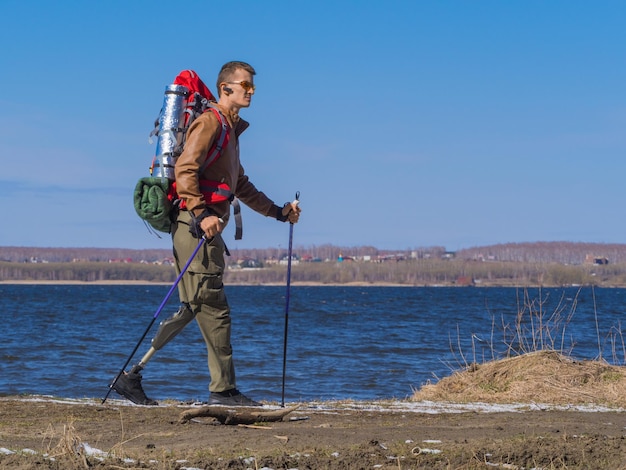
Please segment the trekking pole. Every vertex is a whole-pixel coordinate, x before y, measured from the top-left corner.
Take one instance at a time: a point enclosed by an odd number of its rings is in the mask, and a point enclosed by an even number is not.
[[[285,390],[286,368],[287,341],[288,335],[288,319],[290,295],[290,284],[291,274],[292,254],[293,232],[293,223],[290,222],[289,233],[288,258],[287,278],[286,285],[286,294],[285,317],[284,331],[283,352],[282,388],[281,401],[281,407],[285,407]],[[294,204],[299,203],[300,192],[296,192]]]
[[[186,271],[207,238],[203,236],[185,265],[158,308],[155,313],[150,323],[123,366],[113,381],[109,386],[109,390],[102,400],[101,404],[104,404],[116,383],[127,367],[159,315],[173,293],[182,278],[183,275]]]

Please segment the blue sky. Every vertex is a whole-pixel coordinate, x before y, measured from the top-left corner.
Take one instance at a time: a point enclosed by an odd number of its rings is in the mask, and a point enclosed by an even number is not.
[[[168,235],[160,239],[150,234],[133,210],[132,193],[136,180],[145,175],[156,148],[147,139],[162,103],[164,89],[182,69],[194,69],[212,89],[218,70],[228,60],[244,60],[255,66],[257,90],[251,107],[240,114],[252,124],[241,139],[242,162],[253,182],[280,204],[301,192],[302,219],[294,231],[294,245],[374,246],[385,249],[443,246],[451,250],[497,243],[536,241],[572,241],[619,243],[626,241],[624,182],[626,141],[626,3],[619,1],[324,1],[160,1],[49,1],[0,0],[0,151],[2,166],[0,173],[0,246],[170,248]],[[244,240],[235,243],[231,226],[224,237],[230,249],[287,246],[288,227],[244,208]]]

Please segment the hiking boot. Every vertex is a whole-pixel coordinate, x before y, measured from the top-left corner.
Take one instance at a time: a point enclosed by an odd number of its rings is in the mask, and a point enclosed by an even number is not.
[[[209,398],[208,404],[211,405],[236,406],[259,407],[264,405],[247,397],[238,390],[236,389],[232,389],[224,392],[211,392]]]
[[[141,383],[142,377],[140,373],[136,373],[132,371],[128,373],[124,372],[118,379],[112,387],[118,394],[136,404],[143,405],[159,405],[156,401],[147,397],[142,387]]]

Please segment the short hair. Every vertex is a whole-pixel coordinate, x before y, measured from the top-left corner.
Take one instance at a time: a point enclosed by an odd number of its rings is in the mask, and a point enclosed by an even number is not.
[[[243,69],[253,75],[257,74],[255,70],[250,64],[240,61],[230,61],[223,65],[218,75],[216,86],[218,97],[221,93],[220,84],[224,82],[227,82],[234,72],[239,69]]]

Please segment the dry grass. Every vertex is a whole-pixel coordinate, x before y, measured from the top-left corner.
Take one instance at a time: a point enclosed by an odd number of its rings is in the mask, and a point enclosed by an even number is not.
[[[626,369],[623,365],[611,365],[603,359],[603,346],[608,340],[614,364],[620,363],[620,355],[625,354],[622,363],[626,362],[626,347],[620,325],[611,329],[607,338],[602,339],[598,326],[594,292],[595,329],[598,339],[598,354],[595,360],[576,360],[569,355],[574,344],[568,330],[578,302],[578,292],[568,304],[563,293],[553,311],[546,310],[547,297],[539,290],[539,298],[530,298],[527,288],[518,293],[518,313],[512,322],[502,321],[502,341],[495,342],[495,320],[492,325],[492,338],[488,343],[491,360],[478,363],[473,336],[470,362],[467,355],[463,353],[459,336],[456,345],[451,345],[452,352],[459,358],[458,363],[460,369],[435,384],[427,384],[415,392],[412,399],[417,401],[426,400],[464,403],[471,402],[508,403],[539,403],[555,405],[575,405],[590,404],[621,408],[626,406]]]
[[[94,462],[94,458],[90,456],[88,451],[85,447],[84,441],[78,433],[74,425],[74,418],[70,417],[67,423],[63,425],[58,442],[54,447],[49,443],[46,454],[48,459],[52,461],[58,462],[59,468],[70,470],[79,470],[91,468]],[[120,409],[120,418],[122,441],[115,444],[107,454],[110,458],[117,459],[117,454],[121,455],[125,454],[123,447],[126,443],[141,436],[141,435],[128,439],[124,439],[124,420]],[[57,433],[52,429],[48,429],[45,434],[47,438],[51,443]],[[126,467],[117,467],[112,465],[106,468],[128,468]]]
[[[418,401],[427,400],[465,403],[470,402],[510,403],[540,403],[560,405],[566,404],[594,404],[615,407],[626,407],[626,367],[614,366],[602,361],[578,361],[554,351],[546,351],[533,352],[481,364],[472,364],[462,371],[458,371],[434,384],[426,384],[412,396],[412,400]]]
[[[71,419],[63,428],[63,432],[57,445],[53,448],[49,450],[48,455],[49,458],[59,462],[59,464],[68,469],[88,469],[90,466],[87,461],[87,457],[81,439],[77,433],[73,423],[73,419]]]

